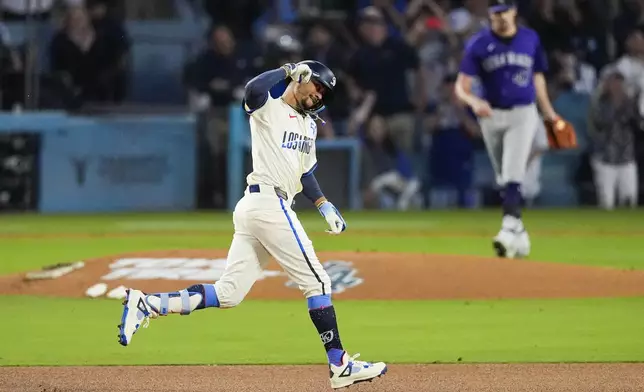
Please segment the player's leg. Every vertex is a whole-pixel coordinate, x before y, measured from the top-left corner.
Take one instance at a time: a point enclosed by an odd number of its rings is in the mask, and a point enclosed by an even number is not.
[[[506,121],[507,113],[504,111],[494,111],[492,116],[488,118],[483,118],[479,120],[480,125],[483,138],[492,167],[494,171],[497,184],[501,186],[505,186],[505,182],[503,174],[504,140],[507,126]],[[505,257],[507,253],[507,249],[515,241],[516,236],[513,232],[502,230],[493,238],[493,243],[498,256]]]
[[[484,142],[491,165],[495,174],[495,178],[498,184],[502,185],[501,181],[502,175],[503,139],[504,132],[503,131],[502,124],[498,118],[498,114],[493,114],[493,116],[489,118],[484,118],[479,120],[479,124],[481,128],[482,137]]]
[[[636,207],[638,203],[638,174],[636,162],[631,162],[624,165],[621,165],[618,170],[617,187],[619,204],[623,206]]]
[[[269,260],[269,253],[256,238],[244,230],[244,226],[235,220],[235,233],[227,257],[226,269],[219,280],[214,284],[209,283],[197,284],[174,292],[158,293],[148,293],[135,289],[129,289],[124,303],[124,309],[119,330],[119,343],[125,346],[130,343],[133,335],[142,325],[147,326],[149,319],[170,314],[176,314],[187,315],[194,311],[212,307],[229,308],[238,305],[248,293],[255,282],[262,275],[262,268]]]
[[[517,256],[520,248],[526,248],[520,242],[527,242],[527,233],[523,224],[521,209],[521,185],[525,179],[528,161],[531,151],[539,119],[536,107],[533,105],[512,110],[507,114],[508,128],[503,137],[503,151],[501,173],[503,186],[503,213],[502,226],[493,243],[498,256],[511,258]],[[520,256],[525,256],[524,251]]]
[[[522,196],[525,201],[527,206],[532,206],[540,193],[541,189],[540,179],[541,173],[541,167],[542,159],[541,154],[533,158],[528,164],[524,181],[521,187],[521,192]]]
[[[270,253],[278,262],[287,273],[289,277],[299,288],[307,300],[309,315],[323,343],[326,353],[331,372],[331,384],[334,389],[350,385],[354,383],[378,377],[386,372],[386,365],[382,363],[370,363],[359,361],[347,354],[341,341],[335,310],[331,298],[331,281],[316,255],[311,241],[305,232],[295,213],[284,200],[278,199],[277,204],[278,210],[274,211],[273,215],[264,222],[259,219],[255,222],[259,225],[270,225],[271,230],[265,230],[262,234],[258,234],[258,238]]]
[[[617,176],[617,171],[615,167],[604,163],[597,159],[591,161],[594,174],[594,179],[598,204],[601,209],[612,210],[615,204],[615,196]]]

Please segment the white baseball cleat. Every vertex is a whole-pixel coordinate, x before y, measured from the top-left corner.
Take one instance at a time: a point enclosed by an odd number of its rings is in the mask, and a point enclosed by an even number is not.
[[[516,257],[523,258],[527,257],[530,253],[531,247],[529,236],[525,229],[516,236],[515,246],[516,250]]]
[[[517,253],[516,243],[517,235],[513,232],[505,229],[501,229],[498,234],[494,237],[493,242],[493,246],[498,257],[507,258],[514,258]]]
[[[142,326],[147,329],[150,318],[155,318],[159,315],[146,303],[146,294],[139,290],[131,289],[126,289],[126,297],[123,303],[124,307],[121,320],[121,324],[118,326],[119,330],[119,343],[124,346],[127,346],[131,341],[133,334]]]
[[[331,388],[336,389],[343,388],[361,382],[370,381],[385,374],[387,371],[387,366],[384,362],[370,363],[356,360],[360,354],[349,357],[349,355],[345,352],[342,357],[342,363],[339,367],[329,363]]]

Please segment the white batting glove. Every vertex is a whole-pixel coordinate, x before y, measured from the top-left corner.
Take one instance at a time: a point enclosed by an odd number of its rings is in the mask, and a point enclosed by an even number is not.
[[[310,80],[312,75],[312,71],[308,65],[304,64],[299,64],[288,63],[282,66],[282,68],[285,69],[287,76],[299,83],[308,83]]]
[[[330,229],[325,232],[336,235],[342,233],[346,228],[346,223],[337,209],[332,203],[328,201],[324,201],[318,208],[320,213],[326,220],[330,227]]]

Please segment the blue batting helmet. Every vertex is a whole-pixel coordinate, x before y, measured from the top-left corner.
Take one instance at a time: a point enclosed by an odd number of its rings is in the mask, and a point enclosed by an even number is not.
[[[320,62],[312,60],[306,60],[299,63],[300,64],[305,64],[312,70],[311,82],[316,83],[322,91],[323,99],[313,107],[307,110],[308,112],[318,113],[325,109],[325,103],[331,102],[333,98],[333,94],[337,80],[335,75],[327,66]]]

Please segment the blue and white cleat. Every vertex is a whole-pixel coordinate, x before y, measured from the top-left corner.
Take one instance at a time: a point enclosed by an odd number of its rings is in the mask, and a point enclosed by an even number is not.
[[[329,363],[331,388],[336,389],[343,388],[361,382],[370,381],[385,374],[387,371],[387,366],[384,362],[372,363],[356,360],[360,354],[349,357],[349,355],[345,352],[342,358],[342,363],[339,367]]]
[[[124,346],[127,346],[131,342],[133,334],[142,326],[147,329],[150,318],[155,318],[159,315],[146,303],[146,294],[139,290],[131,289],[127,289],[125,301],[123,303],[124,307],[121,320],[121,324],[118,326],[119,330],[119,343]]]

